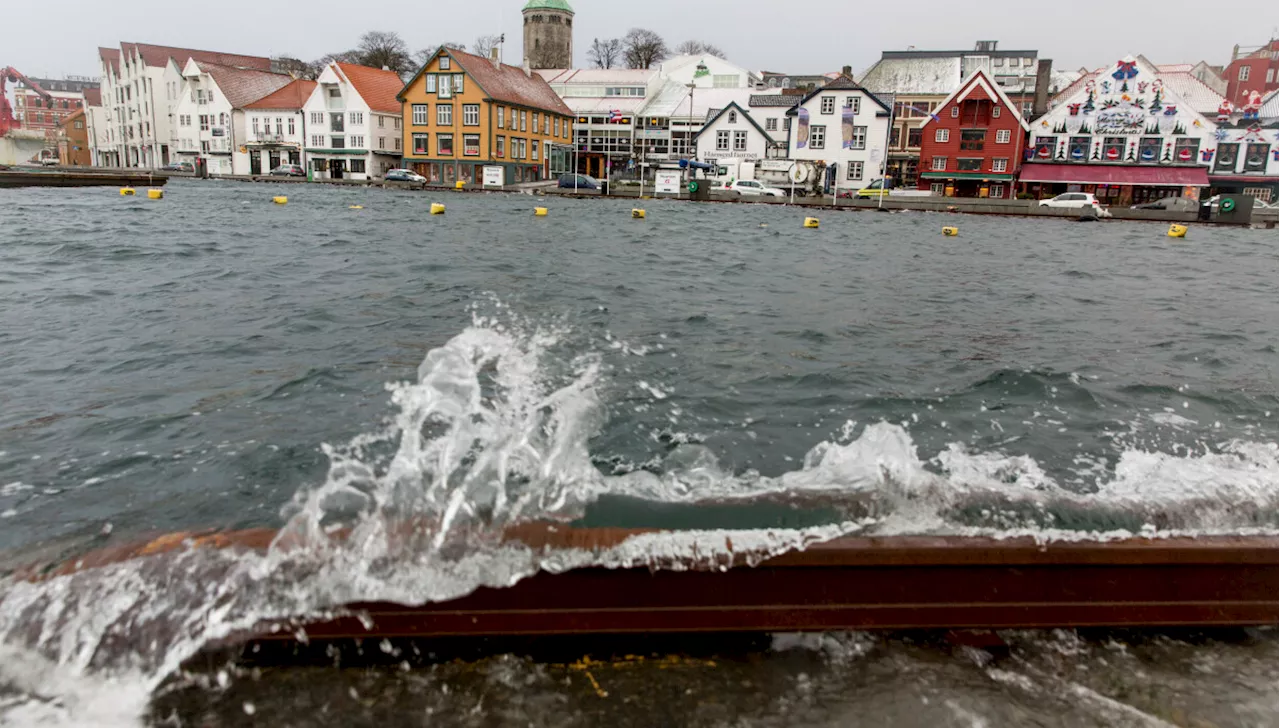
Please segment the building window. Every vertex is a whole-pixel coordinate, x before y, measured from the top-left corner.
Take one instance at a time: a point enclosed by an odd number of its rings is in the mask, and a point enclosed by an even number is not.
[[[380,115],[377,117],[378,121],[378,128],[385,128],[385,117]]]
[[[386,137],[382,136],[378,136],[378,147],[381,151],[386,149]]]
[[[997,130],[995,140],[997,144],[1003,144],[1011,142],[1011,130]]]
[[[1271,188],[1267,187],[1245,187],[1242,192],[1246,195],[1251,196],[1266,202],[1272,202],[1273,193]]]
[[[283,119],[278,117],[275,121],[276,136],[283,136]]]
[[[535,134],[537,132],[539,127],[540,117],[539,112],[532,112],[532,128]]]
[[[350,124],[354,126],[357,125],[363,125],[364,122],[363,117],[363,112],[350,112],[349,116],[350,118]]]
[[[451,57],[446,55],[442,55],[439,59],[439,68],[442,70],[451,70]]]
[[[716,131],[716,151],[728,151],[730,143],[730,132],[726,130],[724,131]]]
[[[733,134],[733,151],[747,151],[747,131],[735,131]]]
[[[1267,158],[1270,152],[1270,145],[1266,144],[1258,144],[1249,144],[1246,149],[1243,171],[1247,173],[1258,172],[1265,172],[1267,164]]]
[[[453,79],[453,89],[454,93],[460,94],[464,92],[464,84],[465,74],[454,74]]]
[[[992,118],[999,118],[1001,114],[1002,107],[998,104],[993,106],[992,113]]]
[[[321,135],[312,135],[310,139],[311,139],[311,146],[315,148],[324,148],[324,137]]]
[[[852,112],[856,117],[860,112],[860,97],[854,96],[849,96],[845,98],[844,108],[852,108]]]
[[[713,77],[713,88],[737,88],[739,85],[739,76],[736,74],[715,74]]]
[[[505,108],[500,106],[497,109],[497,128],[501,129],[505,127],[504,126]]]
[[[922,144],[923,129],[919,128],[909,128],[907,134],[907,148],[920,148]]]
[[[1196,138],[1189,138],[1183,137],[1175,140],[1174,156],[1173,158],[1176,163],[1184,164],[1188,164],[1196,162],[1199,150],[1200,139]]]
[[[783,131],[790,131],[791,127],[791,117],[785,117],[783,120]]]
[[[766,131],[777,131],[778,127],[776,118],[767,118],[765,121],[765,127]]]
[[[813,149],[825,149],[825,125],[812,125],[810,131],[809,147]]]
[[[1030,118],[1033,113],[1033,102],[1027,101],[1023,101],[1021,107],[1022,115],[1026,118]]]
[[[896,126],[895,126],[890,129],[890,137],[889,144],[890,148],[898,148],[901,140],[901,128]]]
[[[394,137],[394,151],[402,151],[402,141],[400,137]]]
[[[296,119],[291,116],[288,120],[288,133],[291,137],[296,134]]]
[[[1214,170],[1220,172],[1235,172],[1238,151],[1240,145],[1235,143],[1228,144],[1219,144],[1217,148],[1217,155],[1214,167]]]
[[[437,104],[437,125],[442,126],[452,126],[452,104]]]
[[[356,149],[363,149],[365,145],[365,137],[362,135],[353,135],[350,139],[351,144],[351,148]]]
[[[989,197],[994,198],[1003,198],[1004,194],[1003,185],[991,185],[989,192]]]
[[[835,97],[831,96],[824,96],[821,100],[821,113],[825,115],[833,114],[835,109]]]
[[[432,94],[437,93],[437,76],[433,74],[428,74],[424,76],[425,80],[425,89],[427,93]]]
[[[930,183],[930,190],[931,194],[940,196],[945,195],[945,183],[939,182]]]
[[[731,110],[728,115],[728,123],[733,124],[737,124],[737,115],[736,111]]]
[[[412,124],[416,126],[423,126],[428,124],[429,104],[412,104]]]
[[[1089,159],[1089,155],[1091,144],[1091,136],[1076,136],[1069,138],[1068,147],[1068,156],[1070,161],[1075,162],[1087,162]],[[1157,138],[1157,147],[1159,141]]]
[[[935,136],[935,142],[940,143],[945,143],[949,141],[949,130],[944,128],[936,129]]]
[[[330,137],[330,147],[334,149],[342,149],[346,148],[345,141],[345,137],[338,136]]]
[[[252,130],[255,136],[259,134],[259,117],[252,117]],[[180,125],[182,125],[181,122],[181,117],[180,120]]]
[[[505,157],[506,145],[506,136],[496,136],[496,151],[495,156],[500,158]]]
[[[349,160],[349,171],[352,173],[357,173],[362,174],[366,172],[366,160],[360,159]]]
[[[200,115],[199,119],[200,123],[200,131],[210,131],[210,119],[209,115]]]
[[[531,157],[533,161],[537,161],[539,158],[539,140],[534,139],[531,143]]]
[[[1266,74],[1266,79],[1265,83],[1270,84],[1274,82],[1275,78],[1275,69],[1271,68],[1268,68]]]
[[[1250,67],[1246,65],[1242,65],[1239,70],[1238,75],[1238,80],[1242,82],[1248,81],[1250,77]]]
[[[866,148],[867,126],[854,126],[852,129],[852,135],[851,139],[852,149],[861,150]]]
[[[947,158],[945,157],[936,156],[932,158],[931,167],[932,171],[945,171],[947,164]]]
[[[1143,137],[1139,140],[1138,155],[1138,161],[1142,163],[1155,163],[1159,161],[1162,142],[1162,137]],[[1087,151],[1087,140],[1086,142],[1086,153]]]
[[[527,140],[523,139],[518,139],[517,141],[519,148],[519,158],[526,159],[528,150],[527,144]]]
[[[524,132],[527,131],[527,126],[528,112],[521,109],[520,114],[520,131]]]
[[[550,135],[551,129],[550,114],[544,114],[542,118],[543,120],[543,135]]]
[[[463,126],[480,126],[480,108],[478,104],[463,104]]]
[[[555,137],[559,137],[561,134],[560,129],[560,125],[561,121],[559,117],[556,117],[553,124],[554,134]]]
[[[437,134],[437,154],[440,156],[452,156],[454,152],[453,149],[453,134]]]
[[[852,161],[847,164],[847,180],[854,181],[860,181],[863,176],[864,163],[861,161]]]
[[[963,172],[972,172],[981,170],[982,162],[982,158],[958,158],[957,163],[957,170]]]
[[[324,120],[324,116],[323,112],[312,112],[310,116],[310,123],[318,125],[323,124]]]
[[[1114,162],[1122,161],[1125,149],[1125,139],[1122,137],[1105,137],[1103,144],[1103,160]]]
[[[463,136],[463,143],[464,147],[463,156],[480,156],[480,136],[477,134],[467,134]]]
[[[959,104],[952,104],[950,111],[950,116],[953,118],[958,118],[959,114]]]
[[[437,97],[442,99],[451,98],[451,90],[450,75],[440,75],[437,87]]]
[[[398,130],[400,129],[400,122],[401,120],[399,116],[392,117],[393,123],[393,129]]]
[[[986,129],[962,129],[960,139],[960,150],[980,151],[984,149],[985,143]]]
[[[1008,164],[1008,159],[1004,158],[998,158],[992,160],[992,172],[1001,173],[1007,172]]]

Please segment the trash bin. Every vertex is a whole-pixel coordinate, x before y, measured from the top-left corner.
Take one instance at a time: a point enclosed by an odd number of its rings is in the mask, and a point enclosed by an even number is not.
[[[609,191],[610,183],[608,179],[604,179],[600,181],[600,195],[608,195]]]

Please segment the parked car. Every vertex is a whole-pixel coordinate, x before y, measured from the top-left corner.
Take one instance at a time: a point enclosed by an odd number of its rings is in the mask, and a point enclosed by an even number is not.
[[[1087,193],[1070,192],[1061,194],[1054,198],[1040,201],[1038,206],[1054,208],[1081,209],[1091,208],[1096,211],[1098,217],[1111,217],[1111,213],[1106,208],[1102,207],[1094,195]]]
[[[161,171],[179,172],[190,173],[195,173],[195,166],[190,162],[174,162],[162,166]]]
[[[1145,203],[1132,205],[1130,209],[1151,210],[1167,210],[1183,212],[1194,212],[1200,203],[1196,200],[1183,197],[1173,196],[1163,198]]]
[[[1218,209],[1221,199],[1221,195],[1215,195],[1200,204],[1214,211]],[[1274,206],[1256,197],[1253,200],[1253,207],[1255,210],[1268,209]]]
[[[387,171],[384,177],[384,181],[408,182],[421,185],[425,185],[428,179],[408,169],[393,169]]]
[[[42,157],[39,161],[40,165],[45,166],[57,166],[59,163],[59,159],[56,157]]]
[[[932,196],[933,192],[929,190],[920,190],[912,188],[902,188],[897,186],[894,180],[889,180],[884,188],[885,180],[881,178],[873,180],[865,187],[858,190],[851,195],[862,198],[883,197],[883,196],[924,197]]]
[[[563,174],[558,181],[558,188],[598,190],[601,189],[601,181],[588,175],[574,174]]]
[[[723,189],[726,191],[735,192],[743,196],[761,196],[784,197],[788,194],[784,190],[766,186],[759,181],[751,180],[737,180],[726,184]]]
[[[270,171],[270,176],[306,177],[306,170],[300,165],[294,164],[283,164],[278,166]]]

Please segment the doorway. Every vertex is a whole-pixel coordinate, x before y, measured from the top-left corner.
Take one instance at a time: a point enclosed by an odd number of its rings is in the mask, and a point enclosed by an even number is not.
[[[281,154],[277,151],[269,152],[269,169],[273,170],[280,166],[281,160]]]
[[[258,151],[250,151],[250,174],[255,176],[262,174],[261,165],[261,153]]]
[[[337,159],[329,160],[329,174],[331,179],[342,179],[345,171],[345,160]]]

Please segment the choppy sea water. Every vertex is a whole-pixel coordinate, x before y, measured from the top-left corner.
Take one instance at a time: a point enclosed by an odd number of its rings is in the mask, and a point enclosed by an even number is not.
[[[549,218],[533,219],[531,196],[437,194],[448,214],[428,216],[429,195],[394,191],[177,181],[163,201],[121,198],[112,190],[28,190],[0,192],[0,547],[5,565],[75,554],[161,531],[284,525],[286,538],[266,555],[198,554],[98,570],[35,584],[11,579],[0,585],[0,720],[21,723],[134,723],[148,710],[153,691],[206,642],[265,617],[306,613],[355,599],[434,600],[576,563],[646,564],[644,544],[601,554],[535,555],[496,545],[503,525],[545,517],[595,524],[774,531],[756,546],[777,551],[840,533],[1033,533],[1043,538],[1106,538],[1128,533],[1276,532],[1277,253],[1272,232],[1196,227],[1185,241],[1170,240],[1159,225],[873,213],[825,213],[820,230],[800,229],[801,214],[783,207],[646,202],[648,219],[630,220],[631,201],[552,200]],[[437,701],[455,678],[440,667],[369,673],[381,691],[441,723],[516,724],[527,707],[562,702],[554,666],[511,659],[479,663],[464,684],[481,702]],[[979,664],[972,674],[928,647],[860,635],[828,637],[875,655],[873,674],[923,670],[959,696],[953,725],[1020,723],[1018,713],[982,712],[982,690],[1032,687],[1067,703],[1076,687],[1035,677],[1069,635],[1026,637],[1025,666]],[[792,646],[817,663],[802,673],[818,694],[840,692],[850,679],[827,647],[781,639],[767,653],[762,704],[695,722],[725,725],[784,725],[795,700]],[[1275,716],[1275,638],[1266,633],[1244,645],[1162,637],[1179,659],[1223,662],[1214,675],[1246,684],[1233,725]],[[275,669],[264,683],[231,670],[198,694],[215,703],[236,695],[239,712],[207,708],[213,725],[298,713],[297,683],[320,695],[354,679],[350,674]],[[1192,668],[1157,659],[1170,673],[1110,690],[1076,681],[1140,725],[1183,724],[1162,699],[1129,699],[1139,685],[1163,695]],[[853,710],[869,721],[942,725],[927,712],[881,712],[912,691],[907,678],[886,693],[866,684],[805,723],[838,725]],[[779,492],[838,505],[799,516],[783,508],[728,523],[695,504]],[[153,719],[193,714],[201,700],[186,688],[177,707],[158,698]],[[633,694],[671,689],[664,670],[639,670]],[[390,538],[388,525],[410,516],[431,525],[417,539]],[[1106,639],[1062,669],[1092,671],[1090,659],[1106,660]],[[325,538],[330,525],[352,526],[357,537],[340,545]],[[1221,697],[1206,677],[1191,716]],[[862,496],[877,502],[855,518],[837,504]],[[473,674],[515,670],[523,686]],[[352,705],[334,706],[342,720],[365,721]],[[960,238],[942,238],[939,227],[959,222]]]

